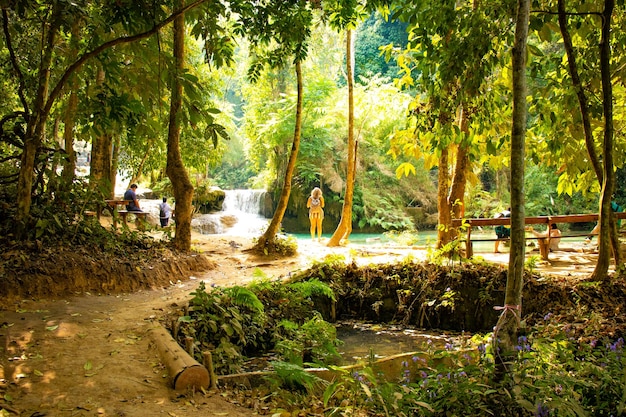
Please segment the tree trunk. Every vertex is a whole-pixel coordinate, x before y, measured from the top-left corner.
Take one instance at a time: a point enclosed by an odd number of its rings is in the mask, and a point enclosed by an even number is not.
[[[441,149],[438,165],[438,192],[437,196],[438,206],[438,228],[436,249],[441,249],[448,241],[449,233],[447,229],[451,223],[451,212],[448,203],[448,197],[450,180],[449,173],[449,148]]]
[[[446,179],[439,177],[439,184],[443,183],[445,188],[438,191],[438,197],[439,211],[440,215],[438,219],[439,223],[437,248],[440,249],[458,237],[458,228],[450,227],[452,218],[462,218],[464,215],[464,195],[467,182],[467,175],[469,168],[469,146],[467,142],[463,140],[456,148],[456,154],[453,177],[451,183],[448,176],[450,161],[450,151],[446,149],[445,163],[446,167],[445,170],[440,170],[439,174],[446,174]],[[467,111],[461,106],[459,118],[459,127],[461,131],[467,135],[469,132],[469,119],[467,115]],[[439,163],[443,163],[441,157]],[[446,225],[444,228],[440,225]],[[440,223],[444,221],[448,223]]]
[[[131,179],[131,183],[134,182],[139,182],[139,180],[143,175],[143,169],[150,154],[152,146],[154,142],[154,140],[153,139],[149,139],[146,145],[146,149],[142,158],[138,166]]]
[[[180,14],[175,18],[173,27],[174,37],[174,48],[175,70],[172,78],[170,111],[169,118],[167,159],[166,172],[172,184],[174,196],[176,201],[175,212],[176,231],[174,240],[174,244],[177,249],[187,251],[191,250],[191,222],[193,194],[194,190],[182,160],[180,149],[180,123],[183,89],[179,78],[183,75],[185,54],[184,43],[185,37],[184,14]],[[184,0],[176,0],[174,9],[178,10],[184,7]]]
[[[525,138],[527,114],[526,103],[526,45],[528,33],[530,0],[518,0],[516,25],[514,45],[512,53],[513,88],[513,113],[511,141],[511,246],[508,273],[503,311],[499,318],[493,334],[494,352],[500,352],[496,357],[496,363],[500,377],[515,354],[514,348],[517,343],[517,334],[520,323],[522,311],[522,298],[525,246],[524,220],[525,216],[524,199],[524,174]]]
[[[303,100],[303,80],[302,75],[301,62],[297,60],[295,63],[295,67],[297,83],[297,102],[293,143],[287,165],[285,171],[282,189],[277,206],[271,221],[267,229],[259,239],[254,248],[265,251],[271,250],[272,245],[279,230],[289,201],[292,185],[292,181],[300,145],[302,124]]]
[[[64,147],[67,154],[67,159],[63,165],[62,178],[63,186],[66,187],[73,181],[75,175],[76,165],[76,154],[74,150],[74,132],[76,112],[78,101],[78,96],[75,90],[77,86],[73,82],[69,84],[71,90],[68,101],[66,111],[64,117],[64,131],[63,135]]]
[[[603,184],[603,169],[595,148],[595,142],[591,125],[587,98],[582,84],[580,79],[576,57],[571,38],[567,24],[567,18],[565,6],[565,0],[558,0],[559,25],[563,40],[566,53],[568,60],[568,67],[574,89],[575,89],[579,104],[583,126],[584,137],[589,159],[598,179],[599,184]]]
[[[119,165],[119,157],[121,141],[121,138],[119,134],[116,134],[113,139],[112,144],[111,166],[109,179],[111,188],[114,191],[116,187],[117,174]],[[128,184],[129,186],[132,184]]]
[[[467,181],[467,176],[470,168],[469,151],[469,116],[466,108],[463,105],[460,110],[461,113],[459,123],[460,131],[465,135],[464,140],[460,143],[458,147],[454,172],[450,191],[450,195],[448,199],[451,209],[453,218],[463,218],[465,210],[464,198]]]
[[[110,178],[111,174],[111,164],[112,140],[112,135],[109,133],[105,133],[92,140],[90,168],[90,184],[93,186],[98,188],[106,198],[114,199],[114,191],[111,186]]]
[[[63,136],[64,142],[64,148],[67,154],[67,159],[63,165],[62,180],[64,187],[69,187],[75,176],[76,164],[76,154],[74,150],[74,133],[76,114],[78,103],[78,83],[76,77],[72,77],[68,82],[69,96],[66,109],[63,120],[64,126],[64,132]],[[80,20],[77,19],[72,26],[71,32],[69,61],[74,62],[78,55],[78,43],[80,34],[79,27]]]
[[[89,177],[91,186],[98,188],[105,198],[114,199],[114,190],[111,186],[110,178],[111,172],[112,135],[104,129],[98,129],[104,132],[92,140],[90,168],[90,173]],[[100,89],[105,82],[106,74],[104,70],[100,66],[96,76],[96,84]]]
[[[45,105],[48,94],[54,46],[60,24],[60,5],[55,3],[48,31],[45,35],[45,41],[38,70],[37,82],[38,86],[32,112],[29,116],[24,139],[24,150],[22,154],[16,192],[17,202],[17,211],[14,225],[17,237],[25,237],[32,200],[32,190],[34,179],[34,169],[37,152],[42,143],[48,114],[45,111]]]
[[[600,202],[600,213],[599,217],[600,229],[598,237],[599,249],[597,264],[592,276],[592,280],[607,280],[611,252],[613,246],[616,259],[616,265],[620,265],[619,248],[619,242],[616,235],[614,239],[610,236],[613,222],[611,203],[615,186],[615,177],[613,159],[614,140],[613,135],[613,114],[612,91],[610,68],[610,34],[611,18],[614,7],[614,0],[605,0],[602,23],[600,50],[600,61],[603,97],[604,127],[603,150],[603,180]]]
[[[346,32],[346,52],[347,60],[346,61],[348,93],[348,125],[347,162],[346,185],[341,218],[339,223],[327,246],[331,247],[338,246],[342,240],[348,239],[352,231],[352,213],[354,186],[356,175],[356,164],[357,156],[356,143],[354,133],[354,102],[353,61],[354,57],[353,50],[352,30],[348,29]]]

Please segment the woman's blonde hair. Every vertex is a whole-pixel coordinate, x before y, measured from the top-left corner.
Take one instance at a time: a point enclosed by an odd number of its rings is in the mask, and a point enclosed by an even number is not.
[[[311,195],[313,198],[317,198],[321,197],[322,193],[321,189],[318,187],[316,187],[312,190]]]

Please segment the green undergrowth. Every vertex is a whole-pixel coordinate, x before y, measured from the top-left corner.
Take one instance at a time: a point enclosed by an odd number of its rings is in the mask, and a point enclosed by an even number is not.
[[[403,362],[401,371],[395,375],[381,375],[373,365],[357,370],[336,369],[338,377],[331,382],[303,375],[290,367],[288,373],[280,372],[268,381],[268,387],[260,387],[249,396],[261,391],[265,400],[257,409],[261,414],[264,407],[270,406],[272,415],[287,411],[293,415],[434,416],[616,416],[624,414],[626,385],[624,375],[624,339],[611,340],[607,338],[582,342],[569,338],[565,324],[549,318],[544,324],[535,326],[527,336],[521,336],[516,347],[517,355],[509,364],[510,370],[500,381],[495,378],[494,352],[491,342],[492,333],[477,335],[459,346],[448,345],[445,349],[420,352]],[[238,389],[228,393],[235,399],[244,394]]]
[[[280,359],[301,366],[307,363],[329,365],[338,361],[336,330],[332,324],[325,321],[315,309],[313,298],[323,298],[334,301],[334,294],[327,285],[317,280],[287,284],[263,278],[245,287],[211,287],[209,291],[202,282],[193,293],[187,309],[175,322],[173,331],[179,342],[190,336],[194,341],[197,360],[201,360],[203,351],[212,350],[216,370],[220,375],[239,372],[246,357],[262,355],[272,352]]]
[[[247,287],[198,287],[188,307],[177,315],[174,332],[179,341],[190,336],[194,341],[196,358],[201,359],[201,351],[211,350],[219,374],[239,372],[244,361],[254,355],[269,355],[274,373],[252,391],[228,388],[223,395],[241,404],[253,394],[257,399],[252,406],[258,414],[393,416],[622,416],[626,394],[626,375],[623,354],[624,316],[614,308],[626,302],[626,286],[622,277],[614,277],[611,287],[539,276],[527,270],[524,280],[524,319],[515,357],[503,378],[498,378],[495,371],[492,329],[498,318],[494,306],[502,305],[507,271],[499,266],[470,262],[445,266],[427,263],[404,262],[387,265],[356,266],[334,256],[283,282],[262,277]],[[373,322],[417,326],[424,328],[462,330],[473,335],[437,351],[433,345],[402,363],[402,370],[396,375],[382,374],[373,360],[357,371],[339,368],[335,328],[331,320],[348,318]],[[331,368],[338,375],[331,383],[306,372],[306,368],[313,365]]]

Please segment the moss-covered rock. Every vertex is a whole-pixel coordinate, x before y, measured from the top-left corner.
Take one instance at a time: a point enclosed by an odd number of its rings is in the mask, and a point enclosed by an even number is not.
[[[200,213],[205,214],[221,211],[225,196],[225,191],[218,187],[205,185],[199,185],[194,192],[194,204]]]

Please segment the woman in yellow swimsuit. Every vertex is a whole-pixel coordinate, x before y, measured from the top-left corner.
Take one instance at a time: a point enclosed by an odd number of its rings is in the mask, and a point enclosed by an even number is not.
[[[307,201],[307,208],[309,208],[310,229],[311,237],[314,241],[317,230],[318,241],[321,241],[322,231],[322,224],[324,216],[324,212],[323,209],[325,204],[321,189],[319,187],[315,187],[312,191]]]

